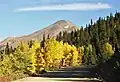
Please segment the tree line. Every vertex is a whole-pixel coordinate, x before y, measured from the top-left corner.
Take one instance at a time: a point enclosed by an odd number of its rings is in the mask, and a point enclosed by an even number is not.
[[[91,23],[87,25],[86,26],[85,28],[81,27],[80,30],[73,31],[70,33],[65,32],[61,33],[59,33],[58,37],[57,35],[57,40],[60,41],[67,42],[71,45],[75,45],[78,48],[82,46],[83,46],[85,50],[84,53],[84,59],[83,57],[84,62],[83,63],[88,65],[91,64],[98,64],[102,63],[106,61],[113,55],[114,55],[115,51],[116,53],[120,47],[120,13],[116,12],[114,16],[110,12],[110,16],[104,17],[103,18],[101,17],[95,22],[94,23],[91,19]],[[93,51],[91,52],[86,50],[86,48],[90,46],[90,45],[93,47]],[[95,63],[92,63],[93,62]]]

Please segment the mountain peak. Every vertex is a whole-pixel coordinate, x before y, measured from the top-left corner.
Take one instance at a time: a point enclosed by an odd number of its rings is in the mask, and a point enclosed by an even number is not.
[[[60,24],[58,25],[65,24],[72,24],[72,22],[67,20],[57,20],[59,21],[55,22],[55,24]]]
[[[54,28],[59,29],[57,28],[62,29],[67,29],[65,30],[70,29],[77,26],[70,21],[66,20],[59,20],[50,26],[52,27],[50,28]]]

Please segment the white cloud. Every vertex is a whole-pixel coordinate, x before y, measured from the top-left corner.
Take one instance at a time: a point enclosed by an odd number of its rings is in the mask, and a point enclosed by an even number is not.
[[[36,6],[32,7],[20,8],[13,11],[18,12],[32,11],[51,11],[64,10],[72,10],[81,11],[94,10],[107,9],[111,8],[112,7],[108,4],[102,3],[74,3],[70,4],[61,4],[55,5],[41,6]]]

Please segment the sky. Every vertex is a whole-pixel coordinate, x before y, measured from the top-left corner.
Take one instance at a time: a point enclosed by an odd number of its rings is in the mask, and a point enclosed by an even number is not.
[[[45,27],[59,20],[68,20],[72,22],[78,26],[84,26],[87,24],[89,24],[90,20],[96,21],[99,17],[105,17],[112,13],[114,14],[117,10],[119,13],[120,9],[120,0],[0,0],[0,40],[2,40],[8,37],[12,37],[26,35],[32,33]]]

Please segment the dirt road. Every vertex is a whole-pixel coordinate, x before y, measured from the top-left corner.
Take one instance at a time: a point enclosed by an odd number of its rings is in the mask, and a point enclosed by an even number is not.
[[[99,82],[98,79],[92,78],[94,79],[84,78],[52,78],[38,77],[26,77],[28,78],[19,79],[21,80],[11,81],[14,82]]]

